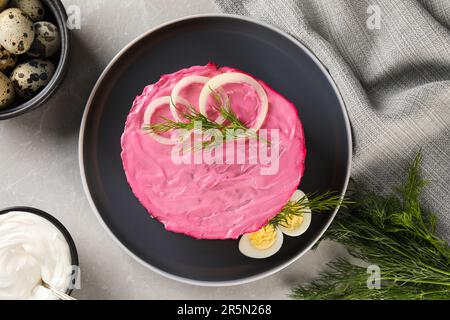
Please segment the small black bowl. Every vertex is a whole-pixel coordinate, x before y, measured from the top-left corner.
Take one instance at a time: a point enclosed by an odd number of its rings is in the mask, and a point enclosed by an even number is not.
[[[63,224],[50,214],[38,209],[30,207],[24,207],[13,207],[1,210],[0,211],[0,215],[2,215],[13,212],[23,212],[33,214],[42,217],[50,222],[61,232],[65,239],[68,245],[70,250],[72,266],[79,266],[78,253],[74,242],[68,230],[64,226]],[[66,293],[70,295],[73,290],[69,288]]]
[[[52,95],[61,84],[66,73],[69,67],[69,58],[71,46],[71,32],[66,25],[68,19],[65,8],[60,0],[41,0],[45,6],[47,11],[46,16],[44,20],[49,21],[57,25],[61,36],[61,49],[59,54],[51,59],[50,60],[54,63],[56,68],[55,73],[51,80],[47,85],[40,93],[30,100],[26,101],[18,99],[11,106],[0,110],[0,120],[10,119],[31,111],[34,110],[44,104]],[[22,57],[20,55],[18,64],[21,62]]]

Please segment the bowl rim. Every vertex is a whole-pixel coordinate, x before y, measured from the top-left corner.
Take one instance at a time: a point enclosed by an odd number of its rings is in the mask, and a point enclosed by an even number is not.
[[[256,24],[266,28],[286,38],[295,44],[307,54],[322,72],[329,82],[333,89],[337,97],[344,116],[345,125],[348,138],[348,161],[343,192],[341,196],[344,197],[350,181],[350,177],[352,166],[353,152],[353,139],[350,121],[343,97],[334,80],[326,67],[319,59],[306,45],[287,33],[267,23],[243,16],[232,14],[216,13],[218,14],[201,14],[191,15],[169,21],[152,28],[142,34],[130,42],[117,53],[108,64],[96,82],[91,92],[84,111],[80,128],[79,143],[79,163],[82,185],[91,208],[99,222],[116,244],[130,256],[143,266],[152,271],[166,278],[183,283],[203,287],[226,287],[242,285],[261,280],[277,273],[286,268],[296,261],[313,248],[317,241],[322,237],[333,221],[340,207],[337,207],[333,212],[330,220],[323,229],[313,240],[310,245],[288,261],[265,272],[253,276],[235,280],[227,281],[204,281],[191,279],[175,275],[153,266],[139,257],[124,245],[109,228],[103,219],[95,204],[88,185],[84,163],[84,144],[85,132],[88,116],[92,108],[92,103],[101,84],[105,79],[110,70],[121,57],[133,46],[137,43],[150,35],[171,25],[190,20],[213,18],[227,18]]]
[[[69,67],[70,53],[71,52],[72,40],[71,30],[67,26],[68,17],[64,6],[60,0],[42,0],[45,4],[51,10],[56,21],[57,22],[61,37],[61,44],[60,57],[54,75],[51,80],[41,92],[30,100],[26,101],[18,106],[11,108],[8,107],[0,110],[0,120],[5,120],[13,118],[35,110],[41,106],[52,96],[63,81]]]
[[[64,225],[56,218],[52,215],[42,210],[33,207],[23,206],[16,206],[0,210],[0,216],[3,215],[14,212],[20,212],[32,214],[40,217],[50,222],[61,232],[65,239],[69,247],[70,252],[71,256],[71,260],[72,266],[79,267],[79,261],[78,254],[75,243],[70,233]],[[67,289],[66,293],[70,295],[73,291],[73,289]]]

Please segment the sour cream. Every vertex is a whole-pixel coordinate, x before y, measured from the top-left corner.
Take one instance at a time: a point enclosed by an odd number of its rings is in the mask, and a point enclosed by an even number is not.
[[[72,271],[70,249],[62,233],[49,221],[34,214],[23,212],[11,212],[0,216],[0,300],[50,300],[57,299],[51,292],[41,286],[41,279],[56,289],[65,292],[69,286],[70,278]]]

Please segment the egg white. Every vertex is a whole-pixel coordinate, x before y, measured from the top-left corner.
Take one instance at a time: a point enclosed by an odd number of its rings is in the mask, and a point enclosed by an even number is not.
[[[263,250],[258,249],[253,246],[250,241],[248,234],[242,236],[239,243],[239,249],[242,254],[250,258],[258,259],[262,259],[270,257],[274,255],[281,249],[283,242],[283,234],[280,229],[276,228],[276,235],[277,233],[276,239],[274,243],[270,248]]]
[[[292,230],[289,229],[280,225],[279,228],[285,235],[293,237],[297,237],[305,233],[309,228],[311,223],[312,217],[311,211],[310,208],[305,208],[303,211],[303,221],[299,226]],[[301,190],[297,190],[292,196],[290,200],[292,202],[296,202],[307,196]]]

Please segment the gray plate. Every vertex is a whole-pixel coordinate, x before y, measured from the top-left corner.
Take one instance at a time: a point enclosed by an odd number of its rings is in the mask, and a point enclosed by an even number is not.
[[[80,139],[80,166],[86,192],[94,210],[112,235],[128,253],[153,270],[173,279],[194,284],[215,286],[240,284],[258,279],[277,272],[297,259],[312,247],[333,220],[334,213],[314,215],[310,229],[303,236],[296,238],[286,238],[282,249],[272,258],[261,260],[250,259],[239,253],[237,241],[197,240],[183,235],[167,232],[160,223],[152,219],[133,194],[126,180],[120,156],[121,149],[120,140],[126,118],[135,97],[140,94],[145,86],[159,80],[160,76],[194,65],[203,65],[211,61],[221,65],[234,67],[245,71],[264,81],[296,104],[305,129],[308,151],[305,175],[299,188],[307,192],[332,190],[344,193],[347,186],[351,163],[351,135],[349,121],[339,94],[326,70],[304,46],[287,35],[271,27],[241,17],[220,15],[205,15],[186,18],[169,23],[150,31],[126,47],[110,64],[104,72],[93,91],[84,114]]]

